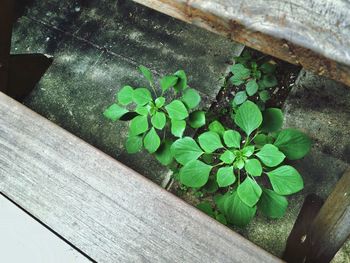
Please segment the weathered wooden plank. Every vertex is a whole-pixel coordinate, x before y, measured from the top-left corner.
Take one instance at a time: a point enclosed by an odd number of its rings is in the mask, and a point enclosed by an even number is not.
[[[43,118],[6,96],[0,93],[0,191],[89,256],[99,262],[251,262],[281,262],[279,260],[238,235],[135,172]]]
[[[308,235],[309,243],[308,251],[305,262],[310,263],[329,263],[335,255],[349,237],[350,235],[350,170],[347,170],[343,176],[336,185],[330,196],[329,196],[316,217],[310,228],[310,231]]]
[[[308,1],[298,0],[256,0],[252,1],[236,0],[134,0],[134,1],[179,19],[205,28],[228,37],[243,44],[294,64],[300,65],[307,69],[319,74],[324,75],[344,83],[350,86],[350,2],[339,0],[312,0]]]
[[[307,235],[311,225],[321,208],[323,204],[323,200],[315,194],[311,194],[306,197],[303,205],[299,213],[298,217],[288,238],[285,251],[282,258],[289,263],[297,263],[304,262],[304,260],[308,251],[309,247],[307,244]]]

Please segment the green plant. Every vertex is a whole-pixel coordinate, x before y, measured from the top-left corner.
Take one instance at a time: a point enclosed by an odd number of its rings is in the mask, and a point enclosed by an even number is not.
[[[233,122],[240,128],[241,132],[234,130],[227,130],[217,120],[209,125],[209,130],[199,134],[196,140],[189,137],[180,138],[172,144],[171,151],[177,162],[181,165],[178,175],[179,180],[183,185],[206,192],[217,193],[214,198],[214,206],[209,202],[201,203],[198,208],[220,221],[239,226],[244,226],[249,223],[256,213],[257,209],[270,218],[281,218],[285,212],[288,204],[285,196],[298,192],[303,188],[303,180],[297,170],[290,165],[283,164],[284,159],[295,160],[301,158],[307,154],[311,146],[311,141],[306,135],[295,129],[281,129],[283,121],[283,115],[280,109],[274,108],[266,109],[263,114],[255,103],[246,100],[237,110]]]
[[[182,137],[188,124],[193,128],[198,128],[205,125],[205,112],[198,110],[192,111],[199,105],[201,98],[197,91],[188,87],[186,74],[182,69],[173,74],[161,78],[159,82],[160,89],[158,90],[160,94],[158,97],[156,86],[151,71],[143,66],[138,67],[148,82],[153,91],[152,95],[148,88],[134,88],[130,86],[124,86],[116,95],[115,102],[104,111],[104,116],[113,121],[121,120],[126,121],[130,121],[128,137],[126,141],[126,148],[128,153],[135,153],[140,151],[143,147],[151,153],[154,153],[156,157],[162,164],[167,165],[171,164],[173,160],[170,150],[170,147],[173,141],[169,134],[169,130],[173,137]],[[169,99],[170,95],[178,95],[176,99]],[[168,93],[172,91],[173,94]]]
[[[186,73],[181,70],[172,75],[163,77],[159,83],[161,93],[158,97],[156,87],[151,71],[143,66],[139,69],[148,81],[153,93],[145,88],[133,88],[129,86],[123,87],[116,95],[115,102],[104,111],[104,116],[113,121],[119,120],[130,121],[128,137],[126,141],[126,148],[129,153],[136,153],[144,147],[151,153],[164,165],[168,165],[174,172],[174,178],[180,181],[180,191],[191,191],[198,198],[206,200],[198,205],[200,209],[224,224],[232,224],[238,226],[244,226],[249,223],[256,213],[257,209],[270,218],[281,218],[286,210],[288,202],[285,196],[298,192],[304,187],[302,178],[296,169],[289,165],[284,164],[285,159],[294,160],[301,158],[307,154],[311,146],[311,141],[306,135],[295,129],[281,129],[283,122],[283,115],[280,109],[274,108],[267,109],[262,113],[256,104],[248,100],[237,106],[233,117],[237,130],[226,129],[220,122],[214,121],[208,125],[208,130],[200,131],[196,139],[189,137],[183,137],[185,129],[189,126],[193,128],[198,128],[206,125],[205,111],[196,110],[201,99],[197,91],[188,87]]]
[[[276,68],[276,64],[269,62],[265,62],[260,65],[258,60],[253,59],[249,51],[245,50],[240,57],[236,57],[235,60],[236,63],[231,67],[231,72],[233,75],[229,80],[229,82],[236,86],[244,85],[244,90],[238,91],[232,101],[232,105],[235,110],[239,104],[240,105],[248,99],[254,99],[257,103],[260,109],[264,109],[265,102],[270,99],[270,94],[268,89],[277,86],[277,80],[275,74]]]

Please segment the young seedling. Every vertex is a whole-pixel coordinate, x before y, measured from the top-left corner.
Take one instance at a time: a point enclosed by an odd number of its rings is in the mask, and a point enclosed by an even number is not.
[[[188,87],[186,74],[182,69],[173,74],[161,78],[159,82],[159,88],[157,89],[152,73],[148,68],[141,66],[139,68],[141,72],[148,81],[153,94],[146,88],[136,88],[129,86],[124,86],[116,95],[115,102],[106,109],[103,114],[107,118],[113,121],[121,120],[124,121],[130,121],[128,137],[126,141],[126,149],[128,153],[135,153],[141,151],[143,147],[151,153],[154,153],[159,162],[164,165],[168,165],[172,163],[173,159],[170,149],[174,139],[182,137],[188,125],[193,128],[199,128],[206,124],[205,112],[200,110],[195,110],[198,106],[201,100],[199,93],[195,90]],[[171,99],[167,95],[170,90],[177,95],[177,98]]]
[[[188,87],[186,73],[181,70],[172,75],[163,77],[159,82],[160,88],[156,88],[151,71],[141,65],[140,70],[148,81],[153,94],[147,88],[134,88],[130,86],[123,87],[116,95],[116,101],[104,111],[104,116],[113,121],[121,120],[130,121],[128,137],[126,141],[126,148],[129,153],[139,152],[143,147],[156,156],[161,163],[168,166],[175,172],[174,176],[180,183],[181,192],[193,189],[194,194],[197,198],[212,197],[212,202],[207,201],[198,205],[198,208],[224,224],[230,224],[243,227],[250,222],[258,209],[269,218],[279,218],[283,216],[286,210],[288,202],[285,196],[296,193],[303,188],[303,181],[298,171],[290,165],[284,164],[285,159],[294,160],[302,158],[309,152],[311,145],[310,139],[303,133],[294,129],[281,129],[283,122],[283,115],[280,109],[274,108],[267,109],[262,113],[256,104],[246,99],[235,109],[234,120],[237,130],[227,129],[218,121],[214,121],[208,125],[208,129],[199,133],[195,139],[183,136],[186,127],[198,128],[206,125],[205,111],[196,110],[201,100],[197,91]],[[240,71],[241,78],[235,81],[246,81],[249,70],[243,66],[236,66]],[[167,92],[172,91],[178,96],[170,100]]]
[[[233,75],[229,80],[229,82],[236,86],[244,85],[244,90],[237,92],[232,102],[233,109],[236,109],[240,105],[250,98],[257,98],[257,104],[262,111],[265,107],[265,103],[270,99],[270,94],[268,89],[277,86],[277,80],[275,74],[276,69],[276,65],[270,62],[266,62],[262,64],[258,64],[258,61],[253,59],[249,51],[245,50],[241,56],[235,58],[235,64],[231,68],[231,72]]]
[[[258,209],[269,218],[279,218],[283,216],[286,210],[288,203],[285,196],[295,193],[303,189],[303,181],[298,171],[290,165],[283,164],[286,159],[295,160],[303,157],[309,152],[311,145],[310,139],[303,133],[294,129],[281,129],[283,121],[283,115],[280,109],[274,108],[269,108],[262,113],[256,104],[250,101],[245,101],[236,111],[234,122],[241,130],[227,130],[219,122],[215,121],[209,125],[209,130],[202,133],[195,139],[188,137],[181,138],[174,142],[171,148],[172,153],[177,162],[181,165],[178,178],[182,184],[188,187],[205,190],[208,186],[213,189],[212,183],[216,183],[217,194],[214,198],[215,207],[208,203],[200,204],[199,208],[220,221],[242,227],[250,222]]]

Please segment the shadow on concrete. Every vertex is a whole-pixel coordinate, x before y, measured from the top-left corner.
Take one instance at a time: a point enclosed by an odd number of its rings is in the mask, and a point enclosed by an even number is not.
[[[11,55],[9,62],[9,71],[8,88],[7,95],[11,96],[17,100],[22,101],[25,97],[29,95],[44,74],[51,65],[54,59],[43,54],[21,54],[19,55]]]

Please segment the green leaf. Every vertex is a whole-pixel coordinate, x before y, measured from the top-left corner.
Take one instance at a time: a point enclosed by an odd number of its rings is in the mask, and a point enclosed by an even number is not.
[[[276,77],[272,75],[264,75],[262,80],[265,87],[270,88],[275,87],[278,83]]]
[[[168,140],[165,140],[160,146],[156,152],[155,151],[155,156],[156,158],[160,163],[164,165],[168,165],[172,163],[173,161],[173,156],[171,152],[171,149],[172,141]]]
[[[215,214],[211,205],[208,201],[203,201],[205,202],[200,203],[195,207],[200,210],[209,216],[214,218],[215,216]]]
[[[218,169],[216,177],[217,182],[220,188],[221,187],[226,187],[233,184],[236,180],[236,178],[233,171],[233,167],[232,166],[228,166],[226,167],[222,167]]]
[[[270,95],[268,91],[264,90],[260,92],[259,91],[259,96],[261,100],[261,101],[265,102],[269,100],[270,99]]]
[[[283,195],[289,195],[297,192],[303,189],[304,186],[302,177],[300,175],[296,169],[291,166],[287,165],[282,166],[276,169],[267,173],[274,191],[278,194]]]
[[[129,154],[131,154],[139,152],[142,148],[143,144],[143,140],[142,136],[130,136],[127,138],[126,145],[126,149]]]
[[[274,143],[275,147],[276,146],[285,154],[288,159],[293,160],[299,159],[303,157],[310,151],[312,143],[310,139],[307,135],[300,131],[295,129],[286,129],[279,132],[279,133],[276,140]]]
[[[215,218],[217,221],[224,225],[227,225],[227,221],[224,215],[222,214],[217,214]]]
[[[144,88],[138,88],[134,90],[133,95],[133,100],[136,104],[140,105],[144,105],[152,101],[152,97],[150,91],[148,89]]]
[[[113,104],[107,108],[104,112],[103,115],[108,119],[115,121],[119,119],[124,115],[129,112],[127,109],[123,108],[116,104]]]
[[[250,207],[243,202],[239,197],[236,191],[232,193],[225,199],[224,205],[225,213],[224,213],[228,222],[237,226],[242,227],[246,226],[251,221],[254,216],[256,212],[256,207]]]
[[[264,134],[258,134],[256,137],[255,135],[254,142],[257,146],[261,147],[270,142],[267,141],[267,136]]]
[[[245,164],[245,169],[247,173],[253,176],[261,176],[262,172],[262,166],[258,159],[248,159]]]
[[[165,103],[165,98],[163,97],[159,97],[155,100],[155,104],[157,108],[161,108]]]
[[[211,153],[218,149],[223,147],[220,138],[218,134],[214,132],[209,131],[200,135],[198,138],[199,143],[202,149],[207,153]]]
[[[184,90],[187,88],[187,77],[184,71],[182,70],[178,70],[180,71],[177,71],[174,75],[178,77],[178,81],[175,85],[174,88],[177,92]]]
[[[144,146],[150,153],[154,153],[159,148],[160,144],[160,139],[155,129],[152,127],[149,132],[148,132],[144,138]]]
[[[148,105],[144,106],[140,106],[140,105],[136,107],[135,112],[141,115],[146,116],[149,114]]]
[[[258,205],[258,209],[261,210],[264,215],[272,219],[282,218],[284,215],[288,206],[288,202],[286,198],[286,197],[279,195],[273,191],[268,189],[264,188],[260,199]]]
[[[249,96],[253,96],[258,90],[258,85],[256,81],[257,80],[250,80],[246,85],[246,91]]]
[[[180,170],[179,175],[180,173],[180,182],[186,186],[196,188],[202,187],[203,186],[207,183],[212,166],[206,164],[198,160],[193,160],[184,165]]]
[[[214,121],[210,123],[208,129],[209,127],[209,131],[215,132],[219,134],[221,136],[223,136],[224,135],[225,129],[223,125],[218,121],[214,120],[216,121]]]
[[[256,146],[249,145],[251,146],[247,146],[242,149],[242,154],[247,157],[249,157],[254,153],[255,147]]]
[[[274,140],[272,136],[268,136],[264,134],[259,134],[254,138],[254,142],[257,146],[261,147],[265,145],[266,144],[273,143]]]
[[[186,128],[186,122],[183,120],[176,120],[172,119],[171,122],[171,133],[176,137],[182,138],[184,132]]]
[[[237,131],[232,130],[228,130],[224,132],[223,137],[225,145],[228,147],[240,148],[241,136]]]
[[[151,71],[146,67],[142,65],[141,66],[140,64],[139,69],[141,72],[150,83],[153,83],[153,79]]]
[[[252,132],[260,126],[262,122],[262,116],[261,112],[257,106],[252,102],[251,101],[247,101],[239,107],[235,116],[234,120],[237,125],[249,136]]]
[[[239,159],[234,163],[234,167],[239,168],[237,169],[242,169],[245,165],[245,163],[243,159]]]
[[[238,86],[244,83],[245,81],[243,80],[245,79],[238,75],[233,75],[229,80],[233,85]]]
[[[274,167],[278,165],[285,159],[285,155],[275,146],[271,144],[265,144],[257,154],[255,155],[259,157],[259,158],[266,166],[270,167]]]
[[[132,87],[128,86],[124,86],[117,94],[117,98],[119,103],[122,105],[126,105],[130,104],[133,100],[133,91],[134,91]]]
[[[226,199],[230,197],[231,195],[231,193],[230,192],[226,192],[224,195],[220,194],[215,195],[214,198],[213,198],[217,208],[221,213],[225,214],[225,206],[224,206]]]
[[[194,140],[190,137],[184,137],[184,138],[176,140],[171,147],[171,150],[173,155],[177,161],[178,162],[183,165],[193,160],[195,160],[199,158],[204,152],[202,150]]]
[[[231,150],[227,150],[220,156],[220,160],[227,164],[230,164],[234,162],[232,161],[234,161],[236,157],[233,152],[229,151]]]
[[[173,119],[178,120],[182,120],[188,117],[188,112],[185,106],[182,102],[178,100],[175,100],[166,106],[165,107],[168,113],[170,118]]]
[[[147,116],[138,116],[131,120],[129,128],[130,130],[130,134],[133,135],[138,135],[143,133],[147,131],[149,126],[148,125],[148,120]]]
[[[265,88],[263,81],[261,80],[260,79],[257,83],[259,88],[257,89],[260,91],[265,90],[266,86]]]
[[[165,91],[171,87],[174,87],[176,84],[178,80],[178,77],[176,76],[164,76],[160,81],[160,85],[162,90]]]
[[[276,64],[272,64],[272,63],[267,62],[263,64],[259,67],[262,72],[266,74],[271,74],[275,72],[276,70]]]
[[[192,128],[199,128],[205,125],[206,121],[205,112],[203,111],[193,111],[189,116],[189,123]]]
[[[252,179],[248,176],[244,181],[244,182],[239,185],[237,189],[237,192],[240,199],[247,205],[251,207],[252,207],[258,202],[261,195],[262,194],[262,190],[260,186]]]
[[[198,92],[194,89],[188,89],[184,91],[182,98],[182,100],[186,105],[189,109],[192,109],[198,106],[201,100],[201,98]]]
[[[257,70],[253,70],[252,72],[252,76],[255,80],[260,79],[262,75],[261,71]],[[257,87],[259,87],[258,84]]]
[[[243,80],[249,77],[250,75],[250,70],[247,68],[242,64],[234,64],[231,68],[231,72],[235,75],[240,77]]]
[[[275,132],[281,129],[281,128],[283,124],[283,114],[281,110],[282,109],[274,108],[267,108],[263,113],[263,120],[261,128],[262,132],[268,133],[271,132]]]
[[[237,92],[237,93],[234,98],[234,100],[233,100],[236,105],[239,105],[245,102],[247,99],[248,98],[246,92],[244,91],[241,91]]]
[[[151,121],[152,125],[156,128],[161,130],[162,129],[163,129],[166,123],[166,117],[165,113],[161,112],[156,112],[155,115],[152,116]]]

